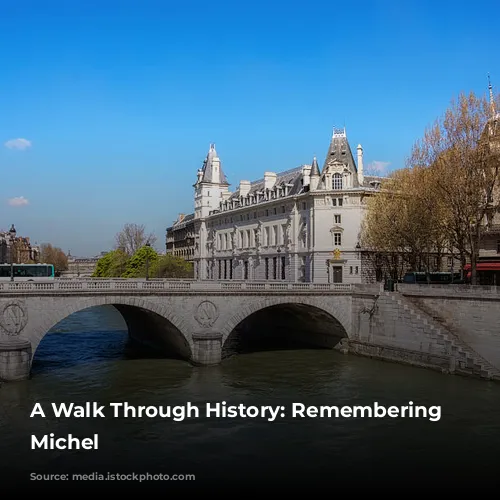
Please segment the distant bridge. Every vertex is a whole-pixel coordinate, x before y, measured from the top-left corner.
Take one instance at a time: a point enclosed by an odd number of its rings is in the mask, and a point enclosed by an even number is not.
[[[436,321],[431,312],[426,313],[409,302],[412,294],[419,293],[433,296],[432,303],[443,310],[450,299],[465,298],[470,301],[481,300],[491,308],[492,331],[495,335],[500,318],[500,293],[477,288],[474,295],[471,288],[458,285],[436,286],[403,285],[400,293],[381,292],[379,285],[272,282],[110,279],[57,279],[52,282],[0,282],[0,380],[16,380],[28,377],[35,352],[41,340],[58,323],[73,313],[96,306],[112,305],[122,314],[132,338],[201,365],[218,364],[242,331],[255,335],[266,329],[278,330],[284,335],[319,347],[337,349],[451,371],[470,370],[473,375],[494,378],[495,362],[500,359],[500,339],[491,356],[484,356],[456,337],[454,333]],[[466,303],[462,300],[461,311],[467,311]]]

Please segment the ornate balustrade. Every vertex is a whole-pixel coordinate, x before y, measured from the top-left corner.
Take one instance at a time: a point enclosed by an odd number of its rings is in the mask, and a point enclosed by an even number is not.
[[[59,292],[77,295],[81,293],[109,293],[109,291],[126,292],[147,291],[153,294],[159,292],[210,292],[237,293],[242,291],[259,293],[267,291],[288,293],[293,292],[313,292],[342,293],[351,292],[353,286],[349,284],[271,282],[196,281],[192,280],[155,280],[121,279],[58,279],[48,282],[0,282],[0,293],[38,294]]]

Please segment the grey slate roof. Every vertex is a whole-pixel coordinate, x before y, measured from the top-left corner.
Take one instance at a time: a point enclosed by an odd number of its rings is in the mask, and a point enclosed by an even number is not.
[[[291,187],[288,195],[296,195],[303,192],[302,177],[302,172],[303,166],[300,166],[277,174],[276,182],[273,187],[278,187],[285,184],[290,184]],[[264,178],[251,182],[249,194],[251,195],[264,190]],[[239,199],[239,188],[227,200]]]
[[[370,175],[368,176],[364,176],[363,179],[363,187],[369,188],[373,188],[374,187],[372,183],[375,182],[381,183],[383,181],[387,179],[387,177],[381,176],[376,176]]]
[[[316,157],[314,157],[312,164],[311,173],[310,171],[310,176],[320,176],[320,173],[318,163]]]
[[[167,231],[169,231],[183,228],[184,227],[190,222],[194,220],[196,214],[192,213],[191,214],[185,215],[183,219],[180,221],[178,220],[173,223],[173,225],[167,228]]]
[[[349,171],[353,174],[357,174],[357,167],[348,141],[344,130],[334,130],[334,131],[323,166],[322,173],[323,173],[327,165],[335,161],[346,165]],[[354,176],[354,187],[358,187],[357,176]]]
[[[217,157],[217,154],[215,148],[215,144],[211,144],[207,156],[204,161],[202,169],[203,173],[202,182],[209,182],[209,183],[213,182],[213,159]],[[225,185],[229,185],[229,184],[225,175],[222,168],[222,163],[220,163],[220,184]]]

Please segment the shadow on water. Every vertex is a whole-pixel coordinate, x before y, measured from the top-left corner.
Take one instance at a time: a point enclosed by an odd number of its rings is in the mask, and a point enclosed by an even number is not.
[[[175,353],[160,351],[154,348],[136,341],[128,335],[127,327],[120,313],[113,306],[101,306],[94,308],[90,308],[67,317],[50,330],[42,340],[38,347],[33,360],[32,369],[32,377],[53,370],[63,370],[82,365],[93,365],[108,362],[142,360],[179,359]]]
[[[239,323],[230,334],[223,347],[222,358],[228,358],[236,354],[244,354],[267,351],[334,349],[343,337],[347,337],[347,333],[338,320],[322,310],[308,305],[300,304],[281,304],[267,307],[252,314]]]
[[[360,485],[412,487],[416,484],[449,488],[450,484],[494,486],[498,483],[500,384],[444,375],[431,371],[341,354],[334,350],[314,350],[264,351],[228,358],[219,366],[196,368],[183,361],[159,358],[149,350],[141,352],[128,345],[128,337],[118,314],[102,308],[74,315],[58,325],[41,343],[35,365],[39,373],[31,380],[2,386],[0,394],[0,480],[5,484],[26,486],[30,471],[42,473],[142,472],[174,474],[196,473],[196,486],[235,487],[250,483],[266,486],[315,486],[356,488]],[[226,402],[230,405],[282,405],[286,415],[271,423],[265,418],[191,418],[176,422],[168,418],[54,418],[30,418],[34,403],[73,402],[80,404],[94,400],[102,404],[125,401],[133,405],[178,405]],[[441,420],[388,418],[296,418],[290,413],[294,402],[309,405],[406,405],[410,401],[420,405],[442,405]],[[97,452],[81,453],[77,450],[30,450],[30,434],[42,436],[51,432],[63,437],[69,433],[83,437],[100,434],[100,448]],[[102,488],[102,483],[95,482],[92,486]]]

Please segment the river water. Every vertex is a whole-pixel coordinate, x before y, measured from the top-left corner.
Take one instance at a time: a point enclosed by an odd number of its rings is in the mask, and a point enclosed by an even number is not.
[[[0,389],[0,491],[8,487],[42,487],[42,481],[30,481],[30,474],[135,474],[196,475],[193,481],[112,482],[113,486],[160,487],[167,491],[212,487],[217,489],[277,486],[283,491],[299,486],[339,488],[441,487],[448,490],[473,486],[476,490],[500,484],[500,384],[455,376],[323,350],[298,349],[265,351],[233,356],[217,367],[194,367],[186,362],[158,357],[154,352],[130,345],[122,318],[112,307],[102,307],[71,315],[45,337],[35,355],[32,380],[2,385]],[[202,410],[199,417],[176,422],[169,418],[113,418],[108,406],[105,418],[55,418],[50,410],[50,403],[84,403],[89,401],[106,405],[117,402],[148,406],[185,405],[188,401],[204,410],[204,404],[225,401],[228,405],[285,406],[285,417],[272,422],[262,418],[206,418]],[[437,422],[426,418],[291,418],[292,403],[314,406],[374,405],[402,406],[411,401],[414,405],[441,406],[441,417]],[[81,437],[99,436],[99,450],[31,450],[31,434],[39,438],[52,432],[57,437],[70,435]],[[74,489],[92,485],[98,491],[111,482],[93,481],[70,482]],[[30,416],[36,402],[46,409],[46,418]],[[44,486],[60,487],[61,482],[43,481]]]

